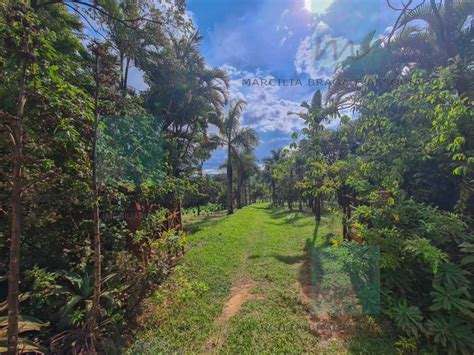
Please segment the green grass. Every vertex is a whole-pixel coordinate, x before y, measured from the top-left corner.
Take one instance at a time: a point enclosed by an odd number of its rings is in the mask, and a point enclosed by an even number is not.
[[[195,219],[186,226],[190,232],[188,249],[184,258],[168,280],[148,302],[147,311],[143,321],[144,327],[136,336],[136,342],[129,352],[148,354],[176,352],[185,353],[307,353],[394,353],[390,341],[385,338],[381,329],[371,318],[360,318],[357,332],[350,339],[321,343],[310,327],[310,308],[304,301],[304,283],[311,277],[308,273],[313,247],[322,243],[331,235],[337,234],[338,223],[334,215],[324,216],[321,224],[315,229],[314,218],[305,214],[281,209],[271,209],[267,204],[256,204],[242,209],[230,216],[219,214],[211,218]],[[231,294],[242,285],[250,285],[249,297],[235,315],[225,320],[220,319],[225,304]]]

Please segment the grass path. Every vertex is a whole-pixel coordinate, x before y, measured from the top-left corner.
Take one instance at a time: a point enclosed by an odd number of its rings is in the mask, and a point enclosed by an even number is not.
[[[384,338],[380,328],[369,318],[361,317],[356,320],[333,319],[315,314],[311,305],[313,289],[311,285],[311,254],[315,245],[323,243],[328,235],[336,233],[337,223],[332,216],[326,216],[316,231],[313,218],[304,214],[280,209],[271,209],[265,204],[256,204],[239,210],[233,215],[190,222],[188,226],[191,230],[188,250],[180,265],[174,269],[172,276],[149,301],[142,321],[144,328],[137,336],[136,343],[130,352],[149,354],[176,352],[183,353],[228,353],[232,354],[251,353],[322,353],[333,354],[346,353],[389,354],[393,352],[390,342]]]

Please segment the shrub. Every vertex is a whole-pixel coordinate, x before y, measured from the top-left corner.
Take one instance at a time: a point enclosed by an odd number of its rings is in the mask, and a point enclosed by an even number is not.
[[[471,294],[472,286],[469,269],[472,258],[472,236],[467,233],[468,229],[459,216],[453,213],[443,212],[435,208],[409,200],[403,200],[379,207],[360,206],[357,210],[352,221],[359,227],[360,234],[366,242],[380,247],[381,255],[380,260],[383,310],[406,336],[401,339],[409,339],[408,345],[412,346],[412,340],[416,339],[421,346],[445,349],[450,353],[461,353],[466,354],[474,352],[474,334],[472,324],[474,317],[474,305]]]

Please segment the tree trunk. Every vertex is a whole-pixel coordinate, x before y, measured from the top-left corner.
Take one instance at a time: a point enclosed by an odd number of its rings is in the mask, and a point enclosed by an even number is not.
[[[445,19],[445,32],[447,48],[447,52],[450,58],[454,58],[458,53],[455,46],[456,39],[455,38],[455,28],[454,23],[455,16],[454,11],[453,0],[445,0],[445,9],[444,13]]]
[[[322,221],[321,220],[321,197],[317,196],[314,200],[315,208],[314,206],[315,220],[318,222]]]
[[[249,194],[248,183],[246,184],[244,180],[244,205],[247,206],[250,202],[249,198]]]
[[[238,209],[242,208],[242,184],[240,176],[239,177],[237,188],[237,207]]]
[[[20,267],[20,249],[21,227],[21,202],[23,146],[22,138],[23,134],[22,118],[23,118],[26,101],[26,95],[25,90],[28,61],[24,57],[20,74],[19,85],[19,93],[16,116],[11,125],[12,130],[13,152],[13,171],[11,201],[11,233],[9,263],[8,292],[8,328],[7,332],[8,350],[8,354],[17,354],[18,350],[18,330],[19,308],[19,289]]]
[[[276,186],[275,181],[272,177],[271,182],[271,186],[272,202],[273,206],[275,207],[277,206],[276,195]]]
[[[247,185],[247,190],[248,196],[247,200],[248,204],[252,204],[251,190],[250,177],[249,177]]]
[[[203,177],[203,166],[204,162],[202,159],[199,165],[199,171],[198,173],[200,178],[202,179]],[[200,205],[198,202],[197,209],[197,214],[199,217],[200,213]]]
[[[348,230],[347,221],[346,214],[347,216],[346,207],[344,203],[343,208],[342,220],[343,238],[344,240],[348,240]]]
[[[288,198],[290,202],[290,210],[292,210],[293,192],[293,184],[294,186],[293,179],[293,170],[290,166],[290,179],[289,192],[289,196]]]
[[[127,57],[126,60],[125,71],[124,75],[123,90],[123,96],[125,96],[127,91],[128,80],[128,76],[130,61],[130,57]]]
[[[120,76],[120,90],[124,91],[123,90],[124,86],[124,55],[122,51],[120,51],[119,56],[119,63],[121,75]]]
[[[351,221],[352,214],[350,201],[352,200],[348,199],[347,203],[346,220],[347,230],[349,238],[350,241],[352,238],[352,234],[351,227],[349,223],[350,219]]]
[[[99,112],[99,92],[100,88],[99,69],[100,54],[96,53],[95,73],[96,79],[94,97],[94,121],[93,144],[92,158],[93,168],[92,184],[93,190],[93,240],[94,276],[94,290],[91,310],[88,316],[87,327],[93,346],[96,344],[96,335],[97,318],[99,314],[100,297],[101,289],[101,251],[100,228],[99,194],[99,188],[97,178],[97,135]]]
[[[343,214],[342,218],[343,230],[343,238],[346,240],[351,240],[352,237],[351,234],[349,223],[351,216],[350,199],[346,197],[344,197],[343,202]]]
[[[228,146],[228,150],[227,169],[227,190],[228,188],[227,195],[227,213],[232,215],[233,211],[233,194],[232,187],[233,189],[232,177],[233,173],[232,171],[231,150],[231,146],[229,142]],[[230,143],[230,138],[229,141]]]

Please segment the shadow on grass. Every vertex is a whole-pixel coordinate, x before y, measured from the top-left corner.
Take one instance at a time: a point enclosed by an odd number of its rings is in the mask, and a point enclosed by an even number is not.
[[[183,223],[183,227],[185,232],[191,234],[195,233],[201,230],[201,229],[216,225],[219,222],[226,219],[228,216],[225,210],[224,211],[216,212],[209,215],[193,216],[186,218],[185,216]]]
[[[356,315],[377,315],[380,310],[380,292],[379,249],[368,245],[351,244],[339,246],[332,246],[332,240],[335,234],[329,233],[318,235],[318,224],[316,224],[312,240],[308,238],[305,245],[303,255],[296,258],[278,256],[278,260],[290,262],[303,262],[300,273],[300,280],[301,286],[309,291],[308,283],[310,284],[312,293],[307,295],[312,298],[314,311],[318,313],[322,312],[335,315],[349,316]]]
[[[384,322],[377,316],[371,318],[367,317],[368,313],[374,315],[374,304],[367,305],[368,290],[375,291],[367,285],[367,278],[362,280],[349,271],[340,272],[337,264],[339,260],[335,260],[334,250],[331,244],[332,234],[318,235],[318,223],[314,231],[312,239],[307,239],[304,251],[305,258],[300,270],[299,280],[303,291],[314,328],[314,333],[323,343],[327,343],[330,339],[335,339],[345,352],[361,354],[395,354],[394,339],[390,334],[390,327],[388,323]],[[358,249],[350,255],[358,261],[368,253],[362,249]],[[370,280],[377,280],[378,275],[374,275],[371,270],[368,274]],[[368,298],[377,302],[377,295],[371,293]],[[331,289],[335,290],[334,294],[330,293]]]
[[[302,211],[304,212],[292,210],[294,211],[283,209],[272,209],[269,213],[270,218],[276,221],[265,222],[263,223],[274,225],[280,225],[291,224],[297,222],[302,219],[306,218],[312,214]]]
[[[272,203],[267,203],[263,205],[262,204],[254,205],[252,205],[252,208],[259,210],[271,210],[275,208],[270,204]]]
[[[360,245],[356,244],[354,249],[351,254],[351,264],[352,264],[347,272],[349,276],[353,290],[355,291],[359,303],[362,308],[363,314],[378,315],[380,312],[380,295],[381,291],[380,276],[380,250],[376,247],[364,244]]]
[[[307,238],[304,249],[304,261],[300,269],[299,280],[304,296],[309,302],[308,306],[310,306],[309,312],[312,312],[314,307],[314,301],[320,292],[319,287],[324,275],[322,272],[318,273],[314,272],[314,269],[317,268],[322,271],[321,260],[314,250],[318,236],[319,228],[320,223],[316,222],[312,238],[313,239]],[[329,243],[328,239],[325,243]]]

